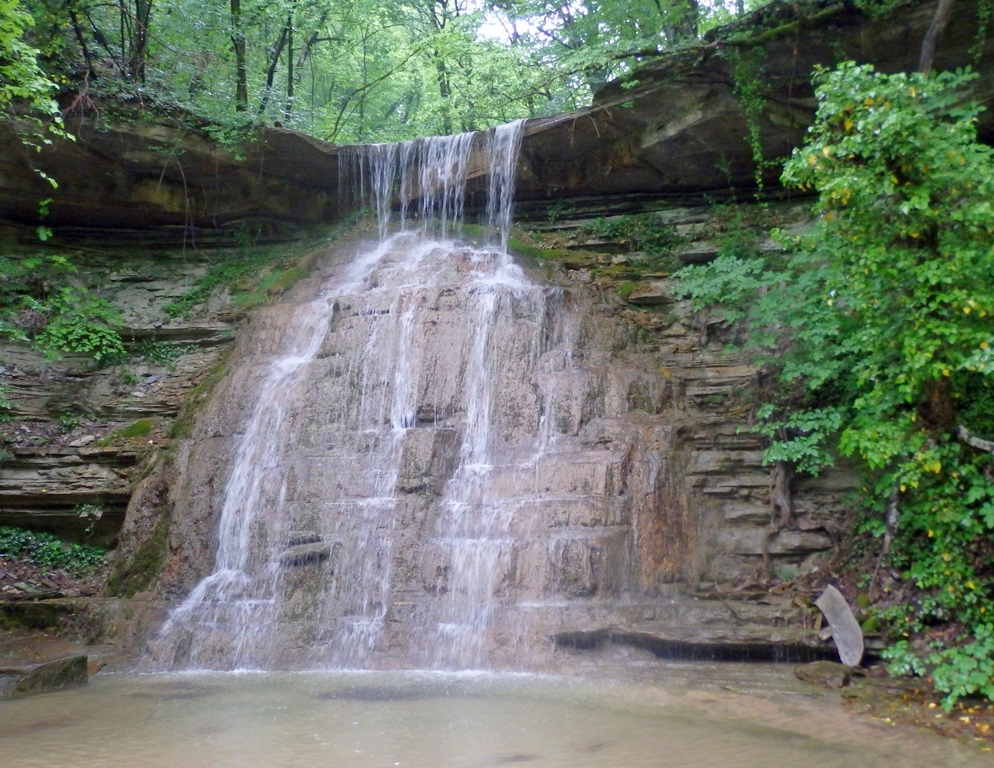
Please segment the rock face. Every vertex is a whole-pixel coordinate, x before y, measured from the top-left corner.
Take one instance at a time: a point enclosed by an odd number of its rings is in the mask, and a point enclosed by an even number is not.
[[[586,648],[613,642],[646,648],[657,654],[726,658],[812,658],[826,652],[791,596],[736,594],[730,585],[752,579],[765,567],[810,571],[831,547],[841,499],[852,483],[843,471],[796,486],[795,518],[788,528],[770,528],[770,468],[762,466],[760,439],[739,429],[756,368],[704,334],[688,303],[674,300],[661,277],[654,303],[632,307],[598,292],[582,270],[508,281],[492,254],[463,250],[421,252],[417,243],[398,243],[357,260],[352,250],[331,254],[312,281],[300,284],[291,298],[255,314],[234,351],[230,368],[189,440],[179,446],[167,559],[153,595],[168,600],[203,593],[208,598],[179,610],[169,630],[150,644],[149,664],[155,667],[311,666],[328,662],[354,666],[522,666],[546,664],[557,649]],[[323,301],[330,306],[314,327],[318,346],[306,361],[297,328]],[[225,514],[228,507],[254,522],[236,536],[246,543],[244,558],[217,537],[234,535]],[[255,423],[277,410],[290,431],[257,433]],[[292,382],[272,379],[290,349],[299,370]],[[258,495],[232,496],[231,482],[259,476]],[[253,577],[229,582],[223,573],[236,561]],[[476,636],[470,602],[490,617]],[[362,280],[349,278],[350,270],[369,261]],[[250,450],[259,454],[247,472],[241,462]]]
[[[543,215],[551,202],[570,199],[569,205],[595,212],[637,209],[653,200],[702,201],[705,195],[725,197],[734,189],[753,189],[757,178],[749,135],[756,128],[765,160],[782,158],[800,144],[816,108],[809,76],[814,66],[850,59],[874,64],[884,71],[913,70],[924,33],[934,12],[934,2],[903,7],[874,21],[848,4],[820,0],[804,4],[776,3],[761,10],[768,31],[758,33],[744,24],[724,29],[720,38],[641,66],[628,84],[610,84],[598,93],[592,108],[527,122],[518,174],[519,215]],[[38,199],[53,198],[48,222],[70,235],[68,228],[158,229],[162,237],[189,244],[246,231],[271,239],[287,235],[286,223],[333,222],[352,209],[355,200],[338,185],[346,177],[352,151],[280,128],[264,128],[241,146],[220,146],[199,130],[179,120],[159,119],[106,129],[92,119],[70,116],[66,127],[78,137],[75,142],[57,141],[40,154],[20,145],[14,124],[0,124],[0,210],[5,218],[36,222]],[[939,44],[936,69],[974,65],[980,74],[973,95],[982,105],[994,104],[994,39],[982,40],[983,57],[972,57],[978,23],[976,1],[961,0]],[[737,76],[759,81],[764,104],[756,119],[747,118],[736,95]],[[481,206],[485,187],[481,158],[475,157],[470,184],[470,202]],[[980,117],[981,135],[994,137],[994,111],[988,109]],[[777,188],[779,171],[775,163],[763,173],[768,188]],[[58,180],[60,188],[52,190],[36,170]]]
[[[769,505],[771,473],[762,463],[760,439],[740,430],[758,373],[748,359],[724,351],[722,332],[672,296],[665,273],[639,279],[623,301],[602,279],[608,268],[623,276],[630,253],[615,244],[613,258],[567,257],[561,275],[534,268],[526,288],[507,289],[493,306],[470,278],[488,260],[467,250],[420,276],[417,292],[395,272],[410,254],[388,253],[384,267],[336,296],[323,338],[287,405],[294,428],[288,441],[260,444],[288,468],[262,495],[287,515],[248,536],[277,613],[262,617],[283,633],[274,645],[240,634],[231,616],[210,617],[217,629],[196,651],[180,637],[152,643],[158,666],[231,665],[233,647],[271,666],[303,666],[336,654],[341,663],[475,664],[484,646],[465,633],[460,657],[440,660],[431,641],[468,624],[452,614],[480,602],[468,575],[466,549],[484,538],[492,544],[487,598],[498,595],[485,655],[494,666],[522,666],[524,646],[540,654],[620,642],[664,655],[765,658],[817,656],[826,650],[810,629],[807,613],[790,598],[736,588],[771,567],[790,575],[819,568],[842,525],[842,500],[855,480],[845,468],[793,484],[795,507],[789,526],[774,525]],[[231,368],[189,438],[173,443],[169,462],[148,457],[148,477],[136,477],[148,441],[129,437],[104,446],[104,433],[88,422],[57,446],[18,438],[0,472],[0,522],[72,530],[80,504],[103,507],[102,537],[121,536],[112,591],[145,598],[142,626],[130,626],[121,642],[137,652],[149,631],[211,571],[228,479],[259,388],[297,315],[321,296],[321,285],[342,275],[355,249],[329,252],[318,275],[285,300],[256,313],[239,339]],[[143,238],[201,242],[207,231],[281,237],[286,223],[333,222],[352,204],[337,186],[346,151],[279,129],[267,129],[239,155],[178,124],[154,123],[104,132],[84,121],[71,125],[81,140],[30,156],[0,125],[0,206],[7,217],[32,221],[34,200],[47,195],[32,164],[61,181],[49,221],[59,228],[135,228]],[[725,39],[644,67],[634,88],[607,87],[587,111],[528,122],[519,168],[520,211],[546,217],[551,201],[565,199],[587,213],[679,202],[754,184],[747,120],[735,98],[734,63],[750,56],[751,45]],[[77,407],[122,428],[139,419],[171,421],[193,389],[210,390],[203,371],[217,360],[234,322],[215,305],[202,322],[171,322],[144,312],[127,316],[133,336],[184,347],[174,367],[146,365],[129,379],[67,363],[57,371],[15,349],[7,350],[4,373],[18,417],[27,424]],[[759,128],[766,157],[782,155],[799,141],[815,107],[803,73],[844,53],[895,70],[908,65],[934,6],[901,9],[896,20],[870,22],[853,10],[827,5],[811,18],[783,17],[789,34],[770,34],[754,63],[768,89]],[[128,307],[161,306],[182,293],[204,270],[154,275],[122,263],[109,279]],[[685,263],[704,263],[717,253],[706,208],[678,206],[661,214],[679,233],[696,241],[677,255]],[[460,528],[453,513],[469,501],[457,489],[478,481],[486,511],[506,510],[482,536]],[[947,32],[937,65],[965,62],[974,7],[966,2]],[[493,451],[476,456],[468,439],[480,420],[462,394],[487,384]],[[404,419],[397,421],[398,367],[382,367],[405,354],[412,370]],[[123,627],[122,609],[94,601],[80,612]],[[472,373],[476,337],[500,365]],[[479,203],[481,169],[477,156],[468,195]],[[236,607],[255,609],[266,602],[246,590]],[[990,102],[994,78],[984,77],[976,96]],[[392,517],[375,516],[390,491]],[[491,311],[492,337],[477,330]]]
[[[591,209],[612,210],[638,204],[638,195],[671,201],[700,200],[702,194],[754,188],[756,172],[748,137],[755,127],[766,159],[786,158],[802,141],[816,106],[809,75],[816,65],[830,66],[845,59],[874,64],[881,72],[914,71],[923,37],[934,13],[935,2],[901,8],[888,17],[872,21],[847,3],[826,2],[798,4],[775,3],[757,12],[769,16],[767,26],[776,29],[751,40],[735,33],[749,21],[716,31],[721,39],[641,66],[627,83],[610,84],[597,93],[593,107],[573,113],[530,121],[523,145],[519,198],[524,201],[563,198],[589,197]],[[959,3],[940,43],[935,69],[953,69],[974,61],[970,50],[977,42],[977,4]],[[764,103],[752,126],[735,94],[737,76],[758,81]],[[994,86],[989,75],[981,76],[971,96],[986,106],[994,103]],[[994,39],[980,40],[983,56],[976,62],[982,71],[994,66]],[[994,137],[994,116],[988,108],[979,125],[982,136]],[[765,184],[775,189],[779,182],[780,163],[763,172]]]
[[[55,194],[48,222],[56,226],[135,229],[165,228],[172,240],[195,246],[204,230],[227,228],[230,241],[239,227],[251,222],[254,235],[270,236],[283,232],[287,223],[334,221],[341,215],[337,197],[338,164],[336,147],[284,129],[264,129],[244,147],[225,147],[180,121],[138,122],[107,130],[88,118],[68,118],[67,129],[76,136],[76,141],[55,141],[47,151],[37,154],[20,144],[15,123],[0,123],[0,144],[6,148],[0,155],[0,208],[5,218],[31,221],[37,219],[37,201]],[[59,188],[53,191],[35,171],[40,170],[59,181]]]
[[[163,442],[188,393],[198,384],[204,370],[216,362],[230,340],[235,325],[230,318],[190,319],[169,316],[163,308],[188,292],[208,270],[208,260],[218,254],[163,255],[158,258],[113,247],[96,258],[90,248],[73,258],[80,271],[101,287],[100,294],[122,312],[126,325],[119,331],[131,355],[118,365],[97,366],[84,356],[67,356],[54,362],[22,346],[0,342],[0,379],[11,405],[0,428],[0,438],[8,455],[0,464],[0,523],[52,531],[68,537],[108,543],[119,533],[140,466]]]
[[[835,586],[829,585],[818,599],[815,604],[824,614],[832,630],[832,635],[838,650],[841,661],[846,667],[855,667],[859,665],[862,659],[864,651],[864,641],[862,631],[845,599]]]

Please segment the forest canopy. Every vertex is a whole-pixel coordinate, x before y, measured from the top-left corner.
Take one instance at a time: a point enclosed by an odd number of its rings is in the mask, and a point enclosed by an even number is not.
[[[214,123],[234,127],[252,123],[278,123],[336,143],[387,141],[485,128],[520,117],[541,116],[585,106],[598,86],[629,73],[641,60],[696,41],[707,30],[764,3],[760,0],[578,0],[563,3],[539,0],[121,0],[0,0],[5,66],[33,67],[61,90],[62,108],[83,109],[109,96],[176,106]]]

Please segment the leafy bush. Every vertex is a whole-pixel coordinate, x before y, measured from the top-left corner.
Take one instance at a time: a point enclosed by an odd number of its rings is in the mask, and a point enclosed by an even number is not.
[[[123,354],[124,348],[120,335],[115,328],[124,321],[110,303],[83,286],[71,282],[70,276],[77,270],[66,257],[55,255],[14,260],[0,257],[0,333],[14,340],[30,342],[49,357],[54,359],[64,353],[86,354],[97,361]]]
[[[68,545],[52,534],[43,532],[36,532],[9,526],[0,526],[0,556],[16,558],[53,570],[58,569],[67,571],[78,577],[87,576],[104,564],[104,548],[99,546],[75,543]]]
[[[976,141],[976,107],[962,104],[961,89],[973,77],[968,73],[886,75],[852,63],[817,73],[819,110],[807,142],[784,167],[785,183],[818,190],[817,225],[809,236],[789,240],[781,235],[783,254],[721,257],[711,264],[681,271],[681,290],[702,306],[718,302],[727,321],[743,320],[778,386],[759,409],[757,430],[770,438],[765,460],[790,462],[796,469],[814,474],[831,463],[834,451],[861,458],[867,473],[867,532],[895,537],[890,560],[919,590],[917,599],[882,613],[899,639],[918,635],[933,644],[921,659],[900,641],[890,652],[896,669],[930,672],[948,707],[967,693],[994,696],[990,651],[994,645],[994,460],[987,445],[994,436],[994,278],[991,243],[994,226],[994,153]]]

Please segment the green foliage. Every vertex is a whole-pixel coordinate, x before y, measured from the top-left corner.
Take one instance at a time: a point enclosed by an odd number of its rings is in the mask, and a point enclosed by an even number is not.
[[[727,321],[744,320],[776,385],[757,414],[757,430],[770,438],[766,461],[792,461],[798,470],[815,473],[832,462],[833,451],[860,458],[867,471],[867,530],[883,534],[887,499],[896,500],[900,521],[890,560],[920,589],[920,598],[885,614],[899,635],[933,637],[933,628],[944,626],[948,633],[935,636],[933,651],[912,663],[906,643],[890,651],[896,667],[930,671],[948,706],[967,693],[994,694],[989,658],[994,587],[994,464],[991,454],[960,441],[961,431],[994,439],[994,337],[990,316],[994,309],[991,236],[994,231],[994,153],[976,141],[976,107],[962,104],[961,92],[972,74],[883,75],[852,63],[817,73],[819,110],[805,147],[796,151],[783,172],[785,183],[818,190],[817,224],[810,236],[780,240],[787,250],[779,254],[723,256],[710,265],[683,269],[681,287],[701,306],[718,302]]]
[[[87,288],[72,282],[76,267],[65,257],[54,255],[16,260],[0,257],[0,333],[16,341],[29,341],[50,358],[57,358],[63,353],[85,354],[99,362],[108,357],[123,354],[124,348],[120,335],[114,327],[122,323],[122,316],[110,303]]]
[[[104,511],[102,506],[91,504],[79,504],[74,509],[75,514],[81,519],[88,522],[84,533],[89,536],[95,528],[97,523],[103,515]]]
[[[53,534],[42,532],[36,532],[9,526],[0,526],[0,556],[17,558],[51,570],[65,570],[78,577],[83,577],[91,574],[104,564],[105,549],[99,546],[76,543],[70,544],[63,542]]]
[[[75,286],[63,286],[44,303],[39,303],[31,308],[48,315],[48,321],[43,329],[35,338],[35,344],[50,357],[57,357],[62,353],[75,353],[91,356],[98,362],[110,355],[123,354],[124,348],[119,332],[112,327],[124,322],[120,314],[107,300],[92,295],[88,290]]]
[[[68,433],[75,429],[80,424],[80,418],[79,414],[69,411],[59,413],[58,419],[62,433]]]
[[[209,299],[215,290],[223,286],[228,286],[251,273],[261,270],[279,258],[278,254],[268,251],[261,251],[219,263],[212,266],[210,270],[198,280],[194,286],[176,301],[166,305],[163,310],[172,317],[190,317],[197,306],[201,305]]]
[[[240,310],[248,310],[289,289],[294,283],[308,274],[316,262],[318,251],[312,250],[305,253],[288,253],[285,248],[275,250],[267,249],[255,249],[214,265],[195,284],[189,291],[174,302],[165,306],[164,311],[171,316],[190,317],[198,305],[207,301],[216,290],[225,287],[231,288],[232,304]],[[354,227],[358,219],[351,218],[334,227],[332,232],[340,234]],[[189,347],[177,347],[177,354],[188,351]]]
[[[117,430],[106,437],[96,442],[97,446],[102,447],[110,445],[119,440],[143,437],[147,436],[153,432],[156,423],[151,419],[140,419],[125,427]]]
[[[681,241],[674,228],[654,213],[643,213],[596,219],[583,225],[580,230],[581,234],[591,237],[624,244],[632,250],[645,252],[651,261],[656,261],[661,257],[668,255]]]
[[[618,287],[618,295],[623,300],[627,300],[632,293],[638,286],[638,282],[632,281],[627,281],[622,283]]]
[[[141,437],[149,435],[154,428],[154,422],[150,419],[140,419],[128,426],[114,433],[116,437],[126,438]]]
[[[178,345],[166,342],[158,342],[150,339],[146,339],[136,345],[129,356],[131,360],[167,366],[171,370],[175,368],[176,361],[179,357],[196,348],[192,345]],[[130,384],[138,383],[136,379]]]
[[[763,95],[764,83],[762,68],[764,49],[755,45],[744,50],[734,47],[722,49],[722,55],[732,63],[733,91],[746,119],[748,130],[748,140],[755,169],[754,173],[757,187],[763,188],[763,171],[769,164],[766,160],[763,150],[760,120],[765,106],[765,99]]]
[[[14,404],[10,397],[9,386],[4,383],[0,383],[0,411],[12,411],[14,408]]]
[[[20,5],[19,0],[0,0],[0,112],[8,112],[16,104],[25,104],[36,111],[52,118],[55,125],[61,125],[58,105],[52,97],[55,85],[44,73],[38,61],[39,51],[28,43],[27,33],[34,24],[32,16]]]
[[[638,89],[631,72],[647,57],[695,41],[705,29],[730,17],[725,7],[681,0],[585,0],[563,4],[534,0],[468,3],[461,0],[354,0],[345,4],[328,0],[241,0],[237,3],[177,0],[166,5],[139,0],[132,4],[99,3],[94,0],[32,0],[34,56],[71,96],[71,108],[138,113],[149,105],[171,106],[173,113],[200,125],[205,118],[223,141],[240,136],[249,124],[274,122],[340,143],[395,140],[484,128],[520,117],[533,117],[585,106],[597,88],[616,79]],[[21,10],[22,27],[32,22]]]

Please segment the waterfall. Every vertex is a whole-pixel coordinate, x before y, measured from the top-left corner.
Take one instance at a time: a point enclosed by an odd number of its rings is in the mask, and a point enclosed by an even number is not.
[[[213,571],[176,607],[146,650],[146,668],[269,668],[290,665],[356,667],[401,663],[446,668],[487,667],[489,649],[514,566],[516,513],[535,498],[507,485],[509,476],[531,477],[549,439],[548,399],[504,376],[529,380],[548,356],[565,358],[564,350],[550,352],[547,291],[531,283],[507,253],[516,159],[523,125],[521,121],[489,132],[352,148],[344,175],[354,179],[377,213],[380,243],[362,249],[308,301],[259,313],[278,330],[246,364],[244,397],[255,398],[236,443],[220,509],[218,548]],[[474,146],[488,171],[486,215],[496,243],[480,249],[436,238],[454,234],[461,220]],[[510,410],[521,411],[509,430]]]
[[[346,198],[350,201],[369,204],[376,213],[380,239],[384,241],[390,229],[395,198],[400,230],[416,228],[426,235],[436,234],[445,239],[462,223],[473,150],[479,151],[487,177],[486,226],[497,233],[496,244],[506,253],[512,219],[517,161],[525,121],[521,119],[495,128],[482,134],[464,133],[453,136],[431,137],[394,144],[371,144],[348,148],[342,157],[340,183],[351,186]]]

